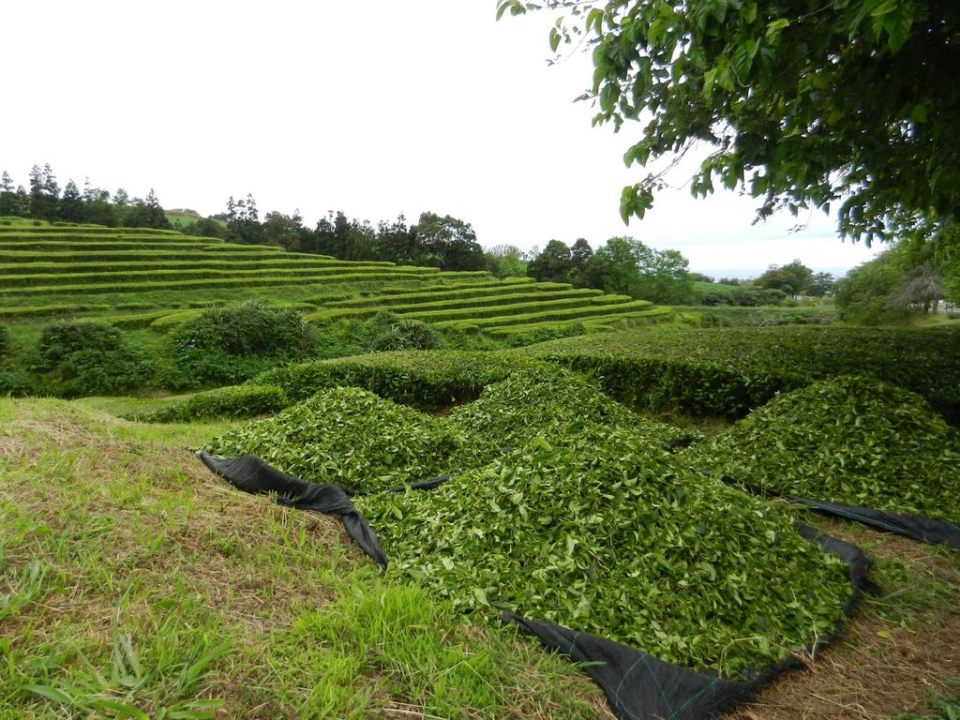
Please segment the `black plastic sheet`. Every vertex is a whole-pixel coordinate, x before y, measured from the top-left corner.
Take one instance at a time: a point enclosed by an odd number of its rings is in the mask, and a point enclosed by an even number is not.
[[[788,495],[780,495],[772,491],[726,476],[721,476],[720,480],[728,485],[762,497],[778,497],[810,507],[824,513],[856,521],[869,526],[932,545],[944,544],[952,550],[960,551],[960,527],[957,523],[908,514],[837,503]],[[701,470],[702,475],[712,476],[710,472]]]
[[[309,483],[289,475],[269,465],[253,454],[237,458],[218,458],[202,450],[200,457],[204,464],[240,490],[250,493],[277,493],[277,503],[285,506],[339,516],[347,532],[365,553],[385,568],[387,564],[387,559],[373,530],[351,502],[345,490],[340,485]]]
[[[805,667],[799,659],[793,658],[751,674],[750,679],[740,682],[730,681],[708,673],[695,672],[677,665],[667,663],[632,647],[548,622],[527,619],[506,610],[501,617],[505,623],[514,623],[549,647],[568,655],[573,662],[584,663],[583,669],[604,692],[615,714],[625,720],[710,720],[719,713],[754,696],[759,689],[784,672]],[[871,560],[855,545],[823,534],[808,526],[797,526],[798,531],[807,539],[818,544],[824,551],[839,555],[847,565],[853,591],[843,610],[848,618],[863,592],[876,592],[876,588],[866,579]],[[815,651],[835,641],[842,629],[841,622],[830,635],[819,640],[810,650]]]

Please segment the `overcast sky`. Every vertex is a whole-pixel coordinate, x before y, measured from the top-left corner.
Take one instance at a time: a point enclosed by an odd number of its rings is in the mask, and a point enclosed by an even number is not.
[[[555,238],[570,242],[585,236],[595,247],[613,235],[629,234],[654,247],[681,249],[694,270],[713,273],[757,271],[798,258],[815,269],[844,270],[871,258],[876,251],[838,239],[834,220],[818,213],[800,219],[807,229],[791,234],[799,219],[786,215],[753,227],[755,201],[724,191],[705,201],[691,199],[684,174],[672,178],[678,189],[662,194],[646,220],[624,227],[618,212],[620,189],[642,177],[642,169],[626,170],[621,157],[640,127],[591,128],[589,104],[571,102],[589,83],[591,68],[586,54],[548,68],[547,15],[495,20],[495,0],[255,2],[49,1],[3,4],[4,107],[0,117],[0,166],[26,187],[31,165],[50,162],[62,186],[70,179],[142,196],[153,187],[165,208],[188,207],[207,215],[225,210],[227,196],[253,194],[261,211],[301,212],[310,224],[331,209],[374,222],[404,214],[413,221],[424,211],[453,215],[473,224],[482,245],[514,244],[526,250]]]

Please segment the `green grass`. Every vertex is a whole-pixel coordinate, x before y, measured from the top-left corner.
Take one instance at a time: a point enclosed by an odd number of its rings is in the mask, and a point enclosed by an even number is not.
[[[596,717],[598,693],[570,665],[519,638],[513,631],[469,627],[448,607],[415,588],[388,582],[347,542],[334,519],[279,509],[267,499],[242,495],[214,478],[191,454],[177,448],[196,445],[225,427],[214,424],[140,426],[114,421],[90,407],[58,401],[0,401],[0,572],[5,590],[0,617],[0,719],[61,717],[198,718],[207,717],[358,718],[402,712],[450,718]]]

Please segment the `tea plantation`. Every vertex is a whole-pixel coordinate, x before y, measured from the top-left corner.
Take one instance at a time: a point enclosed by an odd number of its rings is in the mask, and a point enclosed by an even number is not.
[[[487,274],[345,261],[158,231],[8,222],[0,229],[0,394],[75,396],[0,398],[0,718],[328,718],[610,718],[602,693],[575,666],[499,622],[504,610],[622,643],[682,668],[742,681],[800,656],[824,683],[851,653],[884,658],[884,672],[899,672],[901,703],[850,717],[886,717],[946,693],[960,655],[956,644],[936,640],[960,628],[960,554],[833,521],[755,489],[925,516],[949,523],[960,521],[960,333],[950,329],[803,327],[689,329],[656,323],[672,310],[560,283],[497,280]],[[202,449],[227,457],[254,454],[303,481],[342,486],[389,558],[384,570],[358,551],[339,520],[241,493],[208,471],[195,456]],[[859,544],[878,561],[868,574],[881,593],[865,601],[860,574],[797,530],[805,524]],[[856,686],[837,701],[853,707],[872,691]],[[937,648],[937,662],[917,665],[924,646]],[[767,718],[760,702],[748,717]]]
[[[8,220],[0,225],[0,319],[21,323],[32,317],[80,317],[125,327],[153,327],[160,331],[199,313],[199,308],[248,297],[295,306],[317,323],[343,318],[365,318],[385,309],[404,318],[427,321],[441,328],[481,328],[492,335],[549,329],[584,321],[590,327],[669,314],[666,308],[655,308],[649,303],[559,283],[500,282],[486,272],[442,272],[432,267],[398,266],[385,262],[353,262],[265,246],[238,245],[203,237],[191,237],[177,231],[34,224]],[[197,313],[179,311],[197,307]]]

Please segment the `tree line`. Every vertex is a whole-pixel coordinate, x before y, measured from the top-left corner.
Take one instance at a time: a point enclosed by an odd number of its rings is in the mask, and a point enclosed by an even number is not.
[[[49,163],[42,166],[34,165],[28,176],[29,192],[22,184],[15,185],[13,179],[5,169],[0,176],[0,216],[13,216],[26,217],[53,222],[64,222],[103,225],[109,227],[129,227],[166,228],[171,227],[153,188],[145,198],[131,197],[122,187],[112,194],[108,191],[94,186],[86,179],[82,192],[72,178],[61,188]]]
[[[689,262],[677,249],[657,250],[632,237],[612,237],[596,250],[582,237],[569,246],[562,241],[553,239],[541,250],[523,251],[511,244],[482,248],[471,224],[454,216],[425,212],[412,224],[402,214],[392,221],[371,222],[350,217],[343,211],[330,211],[312,227],[306,225],[298,209],[291,215],[271,210],[261,219],[255,198],[249,194],[238,199],[229,196],[225,211],[207,218],[198,218],[182,229],[193,235],[217,238],[236,243],[279,246],[289,251],[320,254],[351,261],[385,261],[403,265],[432,266],[448,271],[488,271],[498,277],[529,276],[539,281],[570,283],[576,287],[597,289],[663,304],[756,305],[777,304],[790,297],[831,295],[835,279],[828,273],[815,273],[797,260],[785,266],[772,266],[756,280],[721,279],[718,284],[736,285],[734,292],[705,289],[701,283],[714,279],[689,271]],[[15,183],[5,170],[0,178],[0,216],[12,215],[56,222],[87,223],[115,227],[170,228],[167,216],[152,188],[145,199],[132,198],[121,188],[112,194],[86,181],[82,192],[71,178],[62,190],[50,165],[34,166],[29,175],[29,191]]]

